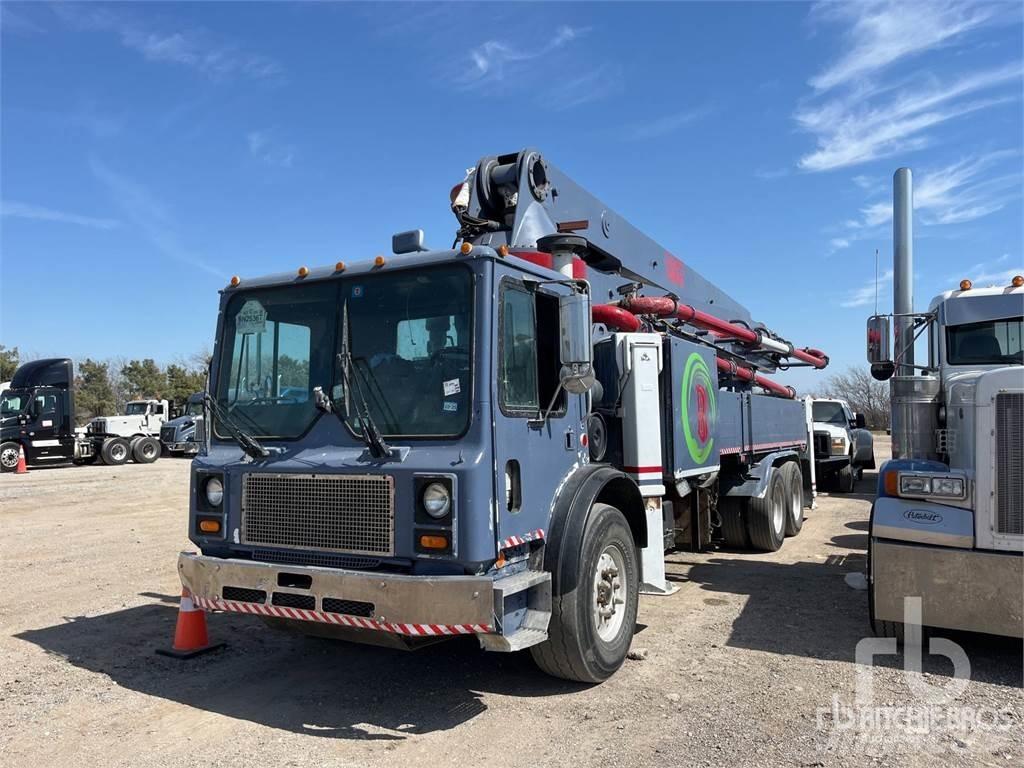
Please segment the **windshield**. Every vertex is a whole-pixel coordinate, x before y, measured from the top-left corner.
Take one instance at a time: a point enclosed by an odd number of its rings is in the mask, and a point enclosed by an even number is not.
[[[203,414],[203,406],[202,402],[189,402],[186,407],[184,413],[181,415],[190,416],[199,416]]]
[[[947,360],[950,365],[976,365],[1018,363],[1024,362],[1022,351],[1022,318],[1009,318],[952,326],[947,329]]]
[[[844,426],[848,426],[848,420],[843,407],[839,402],[823,401],[812,403],[812,413],[813,421],[827,423]]]
[[[138,403],[128,403],[126,407],[126,415],[145,415],[148,403],[143,402]]]
[[[346,392],[337,356],[341,351],[342,320],[346,310],[349,348],[352,359],[350,378],[361,387],[371,415],[381,433],[388,436],[455,436],[465,431],[469,415],[471,328],[471,273],[460,265],[424,270],[368,275],[343,280],[238,293],[227,304],[222,349],[215,391],[217,400],[237,420],[239,428],[256,437],[294,438],[304,433],[318,416],[312,392],[318,386],[331,395],[352,431],[359,432],[362,403],[357,392]]]
[[[0,414],[11,415],[20,413],[25,409],[26,405],[31,398],[31,394],[14,392],[7,390],[0,398]]]

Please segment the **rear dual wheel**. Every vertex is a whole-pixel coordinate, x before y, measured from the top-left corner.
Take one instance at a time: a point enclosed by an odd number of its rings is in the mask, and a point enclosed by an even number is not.
[[[105,464],[113,466],[119,466],[125,464],[129,459],[131,454],[131,450],[129,442],[123,438],[108,438],[103,441],[100,451],[100,457]]]
[[[797,535],[802,528],[803,518],[803,478],[801,468],[797,462],[791,460],[780,467],[772,468],[764,496],[760,498],[722,498],[719,503],[719,514],[722,524],[722,532],[728,546],[744,548],[749,547],[761,551],[777,551],[781,546],[785,537]]]

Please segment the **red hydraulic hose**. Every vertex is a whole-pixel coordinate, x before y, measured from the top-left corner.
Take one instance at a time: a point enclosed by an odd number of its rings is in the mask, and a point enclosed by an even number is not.
[[[592,320],[614,329],[629,332],[640,331],[641,325],[639,318],[634,314],[616,305],[608,304],[593,304],[592,309]]]
[[[722,357],[716,359],[718,370],[734,375],[743,380],[753,382],[765,389],[780,396],[791,399],[795,397],[795,390],[791,387],[782,385],[772,380],[755,373],[752,369],[740,366]]]

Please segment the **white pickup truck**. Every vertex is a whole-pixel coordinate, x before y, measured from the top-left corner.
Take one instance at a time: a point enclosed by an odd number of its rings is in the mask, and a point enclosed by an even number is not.
[[[815,398],[812,402],[812,411],[814,438],[815,473],[820,485],[846,493],[852,492],[856,481],[861,475],[864,468],[875,468],[872,435],[866,428],[863,414],[853,413],[847,401],[839,399]]]

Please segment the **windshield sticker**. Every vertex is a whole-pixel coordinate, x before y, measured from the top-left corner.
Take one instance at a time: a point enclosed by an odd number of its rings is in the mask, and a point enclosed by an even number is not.
[[[451,379],[443,382],[443,395],[446,397],[461,393],[460,379]]]
[[[236,333],[249,334],[264,333],[266,325],[267,313],[258,300],[250,299],[243,305],[236,318]]]
[[[457,402],[451,401],[443,401],[443,410],[446,412],[456,412],[458,407]]]

